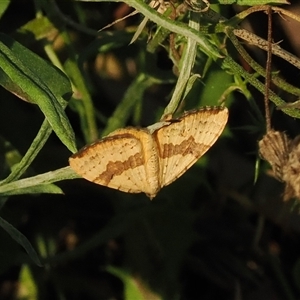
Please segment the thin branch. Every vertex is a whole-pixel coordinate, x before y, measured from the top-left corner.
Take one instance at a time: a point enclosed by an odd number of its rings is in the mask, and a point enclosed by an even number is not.
[[[272,56],[272,10],[270,6],[269,5],[267,10],[268,18],[268,32],[267,36],[268,46],[267,57],[266,68],[265,89],[265,95],[264,99],[265,103],[265,110],[266,126],[266,130],[268,133],[271,129],[270,113],[269,106],[269,93],[271,80],[271,76]]]

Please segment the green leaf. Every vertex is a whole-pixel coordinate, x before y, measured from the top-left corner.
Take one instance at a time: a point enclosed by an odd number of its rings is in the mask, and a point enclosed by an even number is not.
[[[39,194],[43,193],[54,194],[63,194],[63,191],[57,186],[53,184],[43,184],[39,185],[31,186],[28,187],[15,189],[15,188],[10,189],[10,190],[5,192],[0,195],[2,196],[10,196],[14,195],[31,194]]]
[[[156,294],[149,289],[141,279],[137,276],[134,277],[125,271],[121,269],[110,266],[107,269],[110,273],[116,276],[121,279],[124,285],[124,299],[128,300],[133,299],[147,299],[158,300],[162,299],[162,297]]]
[[[35,263],[36,265],[41,266],[42,266],[42,264],[36,252],[29,241],[28,240],[24,235],[13,226],[1,217],[0,218],[0,226],[17,242],[23,247],[30,257]]]
[[[144,93],[147,88],[155,83],[155,79],[148,75],[143,73],[141,73],[131,84],[127,91],[122,100],[112,115],[107,122],[106,127],[102,133],[102,136],[105,136],[117,128],[123,127],[126,123],[126,122],[129,117],[131,112],[134,107],[142,98]]]
[[[34,72],[37,77],[44,83],[45,83],[54,95],[58,97],[58,100],[61,100],[61,97],[66,100],[70,98],[72,94],[72,90],[70,81],[66,75],[60,70],[53,65],[43,59],[19,43],[8,36],[4,34],[0,34],[0,40],[11,52],[11,54],[16,63],[21,63],[23,68],[28,68],[30,72]],[[22,99],[29,102],[36,103],[36,101],[31,101],[31,95],[24,99]],[[63,100],[60,105],[64,105],[67,103]],[[17,85],[17,82],[13,82],[12,84]],[[17,95],[21,98],[23,95]],[[26,69],[25,70],[26,75]]]
[[[21,177],[28,168],[32,162],[44,145],[49,137],[52,131],[48,121],[44,120],[38,133],[36,137],[31,144],[31,145],[19,163],[13,166],[12,171],[8,177],[4,180],[0,182],[0,186],[16,180]]]
[[[213,45],[211,43],[204,34],[199,31],[189,27],[184,22],[174,21],[163,15],[162,15],[152,8],[145,2],[141,0],[127,0],[126,4],[133,7],[150,20],[155,23],[159,26],[161,26],[170,31],[181,35],[187,38],[190,38],[198,43],[200,49],[205,53],[210,56],[216,57],[221,57],[218,49]],[[97,0],[92,2],[98,2]],[[117,2],[116,0],[111,2]]]
[[[1,0],[0,3],[0,19],[5,12],[7,8],[11,1],[12,0]]]
[[[46,39],[50,39],[58,34],[58,30],[50,21],[48,17],[45,17],[41,16],[32,20],[31,20],[20,28],[18,29],[17,33],[14,34],[14,37],[20,42],[25,45],[36,42],[37,40]]]
[[[7,195],[29,193],[31,190],[31,193],[62,193],[59,187],[50,186],[51,183],[63,180],[76,178],[80,178],[70,167],[66,167],[53,171],[52,171],[31,177],[18,180],[13,182],[7,183],[3,183],[0,187],[0,195]]]
[[[26,264],[22,266],[20,273],[19,280],[21,284],[21,285],[22,290],[23,288],[22,299],[30,300],[37,299],[38,297],[38,287],[35,281],[35,279],[32,272],[30,268],[27,264]]]
[[[60,71],[43,60],[23,46],[5,35],[0,34],[0,83],[2,86],[22,99],[38,105],[44,114],[54,131],[61,140],[72,152],[76,152],[76,147],[74,141],[74,134],[72,128],[64,111],[66,103],[63,97],[68,98],[71,92],[70,84],[66,76]]]

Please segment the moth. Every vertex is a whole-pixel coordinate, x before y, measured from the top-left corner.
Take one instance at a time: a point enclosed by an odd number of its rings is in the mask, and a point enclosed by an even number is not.
[[[71,168],[82,177],[94,183],[129,193],[145,193],[151,200],[155,197],[161,188],[170,184],[188,170],[215,142],[223,131],[228,119],[228,108],[215,107],[205,107],[184,113],[179,119],[156,123],[146,128],[140,128],[130,127],[118,129],[102,139],[85,147],[70,157],[69,162]]]

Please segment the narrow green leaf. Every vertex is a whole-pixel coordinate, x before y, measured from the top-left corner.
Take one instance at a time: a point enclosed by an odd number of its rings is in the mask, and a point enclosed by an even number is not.
[[[0,33],[0,41],[11,51],[11,55],[16,56],[15,59],[21,60],[17,63],[22,63],[25,67],[29,69],[37,75],[41,81],[45,83],[54,95],[59,98],[56,100],[61,100],[61,97],[66,100],[70,98],[72,94],[72,90],[70,81],[66,75],[60,70],[53,65],[43,59],[39,56],[8,36]],[[30,94],[28,98],[22,100],[25,100],[31,102]],[[60,105],[65,105],[66,103],[64,100]],[[17,85],[14,81],[12,84]],[[17,96],[22,97],[22,94]],[[34,100],[33,103],[37,103]]]
[[[23,247],[35,264],[39,266],[43,266],[36,252],[29,241],[28,240],[24,235],[13,226],[1,217],[0,218],[0,226],[17,242]]]
[[[12,0],[1,0],[0,3],[0,19],[5,12],[7,8],[11,1]]]
[[[40,184],[42,185],[29,186],[29,187],[14,189],[14,188],[8,191],[1,194],[1,196],[24,195],[22,194],[40,194],[44,193],[51,194],[63,194],[63,191],[57,186],[53,184]]]
[[[161,300],[162,298],[161,296],[157,294],[150,290],[142,280],[142,279],[137,276],[134,276],[123,270],[119,268],[111,267],[113,266],[107,266],[107,271],[121,279],[124,285],[124,298],[125,300],[136,299],[144,299]]]
[[[30,268],[27,264],[23,264],[21,269],[19,279],[20,282],[23,290],[22,297],[22,299],[31,300],[38,299],[38,287],[35,281],[35,279],[32,272]]]
[[[105,136],[114,130],[118,128],[123,127],[128,119],[133,108],[142,98],[144,93],[147,88],[154,84],[155,79],[146,74],[141,73],[131,84],[127,91],[122,100],[112,115],[108,120],[107,125],[102,134],[104,136]]]
[[[0,185],[14,181],[21,177],[25,172],[28,168],[39,152],[45,144],[50,135],[52,131],[48,121],[45,119],[41,126],[41,127],[35,138],[31,144],[29,148],[19,163],[15,165],[12,171],[8,177],[0,183]]]
[[[202,51],[210,56],[221,57],[218,49],[208,40],[204,34],[196,30],[191,28],[184,23],[178,21],[174,21],[159,13],[154,9],[149,6],[145,1],[141,0],[126,0],[126,4],[133,7],[150,20],[160,26],[161,26],[170,31],[181,35],[187,38],[190,38],[196,41]],[[107,0],[103,1],[100,2],[119,2],[119,0],[111,0],[109,1]],[[85,1],[79,0],[85,2],[98,2],[100,1],[91,0]]]
[[[184,93],[191,74],[192,67],[194,66],[197,50],[197,42],[193,39],[188,37],[187,40],[186,48],[180,62],[181,67],[180,68],[180,72],[173,94],[171,99],[168,105],[165,109],[162,119],[170,114],[172,115],[176,110],[180,103],[183,98]],[[191,12],[190,17],[189,25],[191,29],[200,30],[200,20],[199,15],[194,12]]]
[[[69,75],[72,81],[80,92],[81,96],[80,102],[74,99],[73,103],[81,102],[75,106],[81,106],[84,110],[83,109],[84,114],[81,117],[83,131],[85,135],[86,141],[88,143],[95,141],[98,137],[98,131],[97,127],[95,114],[95,110],[90,92],[88,89],[86,81],[83,75],[83,73],[80,69],[76,60],[71,58],[65,62],[64,68]]]
[[[53,129],[61,140],[72,152],[76,152],[76,148],[74,140],[74,134],[72,128],[64,111],[66,104],[62,96],[67,96],[59,94],[66,91],[65,86],[59,87],[61,83],[66,82],[63,80],[60,82],[63,73],[55,69],[58,76],[53,75],[53,67],[48,64],[40,64],[41,59],[37,56],[24,47],[8,37],[4,35],[0,35],[0,84],[8,90],[26,101],[37,104],[44,114]]]
[[[55,24],[51,23],[48,17],[41,16],[39,17],[31,20],[27,23],[18,29],[17,33],[14,33],[13,37],[15,38],[24,45],[29,45],[27,44],[35,42],[38,40],[44,39],[48,39],[58,34],[58,29],[53,25]]]
[[[48,185],[51,183],[63,180],[76,178],[80,178],[70,167],[66,167],[56,170],[57,171],[52,171],[35,176],[19,180],[5,184],[5,183],[0,186],[0,196],[5,195],[13,193],[14,189],[15,190],[25,189],[23,191],[30,190],[29,188],[34,188],[39,189],[38,192],[43,192],[42,185]],[[44,186],[44,190],[60,192],[58,190],[53,188]],[[41,187],[36,188],[38,186]]]

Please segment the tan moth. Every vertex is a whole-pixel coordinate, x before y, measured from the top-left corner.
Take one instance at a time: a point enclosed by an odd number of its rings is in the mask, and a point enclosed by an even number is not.
[[[104,138],[82,149],[70,157],[69,164],[76,173],[88,180],[97,184],[130,193],[145,193],[151,200],[155,197],[161,188],[170,184],[184,173],[211,147],[222,133],[228,118],[228,109],[221,107],[204,107],[200,109],[186,112],[180,118],[159,124],[155,124],[146,128],[129,127],[115,130]]]

